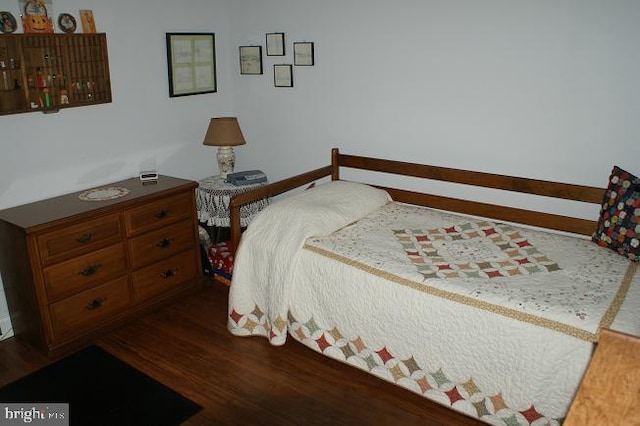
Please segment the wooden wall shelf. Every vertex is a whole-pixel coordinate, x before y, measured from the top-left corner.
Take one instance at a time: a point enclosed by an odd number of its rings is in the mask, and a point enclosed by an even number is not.
[[[112,102],[106,36],[103,32],[97,34],[18,34],[0,35],[0,115],[34,112],[56,112],[62,109]]]

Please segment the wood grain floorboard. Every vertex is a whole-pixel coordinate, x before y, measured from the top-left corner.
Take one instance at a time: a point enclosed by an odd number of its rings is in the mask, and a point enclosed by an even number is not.
[[[257,337],[233,337],[226,329],[227,300],[228,288],[213,282],[199,292],[149,314],[101,338],[97,344],[116,356],[204,407],[200,412],[187,421],[186,425],[480,425],[477,420],[461,415],[410,392],[337,361],[318,354],[290,338],[283,347],[272,347],[265,339]],[[16,339],[0,342],[0,386],[8,383],[52,362]]]

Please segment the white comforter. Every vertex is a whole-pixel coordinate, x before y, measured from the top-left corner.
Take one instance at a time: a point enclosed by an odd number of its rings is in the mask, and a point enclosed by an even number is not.
[[[492,424],[553,425],[564,416],[590,358],[593,346],[588,340],[509,315],[462,303],[455,298],[439,297],[438,292],[418,291],[405,283],[401,272],[381,273],[389,251],[383,249],[378,263],[373,259],[351,261],[339,254],[338,246],[354,252],[346,239],[338,244],[317,242],[315,251],[310,237],[322,237],[342,228],[347,231],[358,227],[344,227],[381,207],[389,209],[388,196],[384,192],[358,184],[334,182],[272,205],[254,220],[244,235],[237,257],[229,301],[229,330],[236,335],[261,335],[269,338],[272,344],[283,345],[287,334],[316,351],[349,364],[443,404]],[[640,332],[640,286],[636,277],[611,327],[634,333]],[[349,232],[337,232],[339,240]],[[511,311],[517,301],[509,300]]]
[[[365,216],[391,200],[385,191],[361,184],[343,181],[333,181],[273,204],[261,212],[253,221],[243,235],[235,260],[229,306],[239,310],[252,310],[257,306],[265,311],[268,322],[264,335],[268,335],[271,343],[275,345],[284,344],[287,334],[286,324],[291,293],[295,290],[295,283],[290,281],[291,272],[296,263],[305,240],[310,237],[327,235]],[[231,331],[236,334],[246,335],[248,330],[231,326]]]

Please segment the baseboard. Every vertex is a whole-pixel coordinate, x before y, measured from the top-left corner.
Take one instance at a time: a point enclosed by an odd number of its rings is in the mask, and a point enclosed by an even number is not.
[[[0,318],[0,341],[7,339],[14,336],[14,335],[11,322],[9,317],[3,317],[5,318]]]

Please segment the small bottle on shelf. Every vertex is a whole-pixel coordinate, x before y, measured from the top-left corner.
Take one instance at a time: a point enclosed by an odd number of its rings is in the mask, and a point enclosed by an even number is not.
[[[62,105],[69,104],[69,100],[68,93],[66,89],[61,89],[60,92],[60,104]]]
[[[35,83],[36,87],[41,88],[46,87],[46,82],[42,72],[42,68],[38,67],[36,70]]]
[[[8,71],[4,70],[1,71],[0,86],[0,90],[10,90],[11,88],[10,84],[9,83],[9,75]]]
[[[51,105],[51,97],[48,88],[44,88],[43,91],[44,108],[45,107],[50,107]]]

